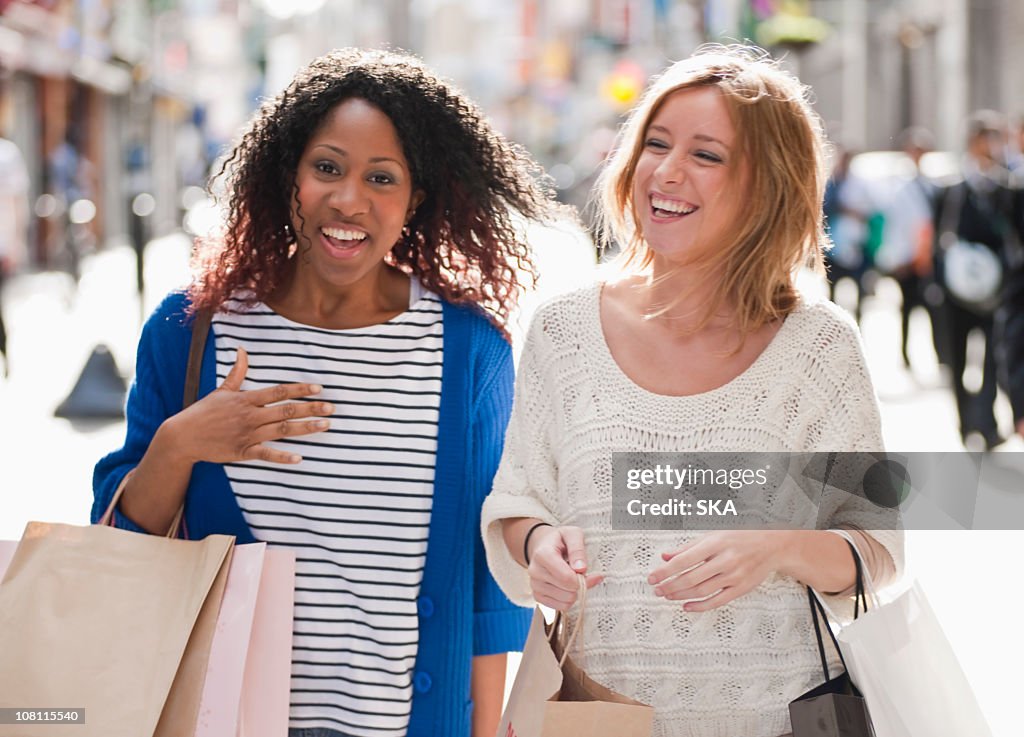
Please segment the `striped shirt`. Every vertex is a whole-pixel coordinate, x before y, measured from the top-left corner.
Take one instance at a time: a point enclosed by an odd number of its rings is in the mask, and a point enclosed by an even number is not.
[[[254,389],[283,383],[312,382],[325,388],[316,398],[335,404],[328,431],[267,444],[302,455],[297,466],[246,461],[224,467],[246,521],[259,540],[296,549],[297,560],[290,727],[327,727],[355,737],[404,737],[411,709],[413,671],[418,645],[417,599],[423,574],[431,512],[441,385],[443,339],[442,304],[436,295],[422,292],[414,279],[409,310],[382,324],[350,330],[325,330],[292,322],[260,304],[239,313],[219,313],[214,320],[218,382],[223,381],[234,362],[237,346],[246,347],[250,366],[242,389]]]

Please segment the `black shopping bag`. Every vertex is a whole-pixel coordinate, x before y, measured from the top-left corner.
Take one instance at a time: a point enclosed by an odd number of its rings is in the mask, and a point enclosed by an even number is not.
[[[789,704],[793,737],[873,737],[874,733],[870,724],[864,699],[850,680],[846,672],[809,691]]]
[[[846,671],[830,679],[819,620],[819,613],[842,661],[843,657],[822,606],[808,586],[807,592],[825,680],[823,684],[807,692],[790,703],[789,707],[793,737],[874,737],[874,733],[863,696],[852,682]],[[857,575],[855,618],[862,604],[866,605],[859,558],[854,553]]]

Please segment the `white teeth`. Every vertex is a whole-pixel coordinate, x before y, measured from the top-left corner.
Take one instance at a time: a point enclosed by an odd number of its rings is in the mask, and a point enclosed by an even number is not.
[[[697,207],[687,207],[679,202],[664,199],[657,197],[651,197],[652,206],[657,209],[678,214],[689,214],[695,211]]]
[[[326,235],[334,239],[348,241],[361,240],[367,237],[367,233],[360,231],[353,231],[330,228],[322,228],[322,232]]]

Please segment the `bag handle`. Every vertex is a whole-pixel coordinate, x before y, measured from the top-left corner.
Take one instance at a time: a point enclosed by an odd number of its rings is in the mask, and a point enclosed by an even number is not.
[[[123,477],[116,490],[107,509],[104,514],[97,523],[102,526],[108,526],[113,525],[113,514],[127,485],[127,483],[136,470],[134,468]],[[179,529],[183,527],[183,522],[184,504],[178,510],[167,532],[164,536],[169,539],[173,539],[177,538]]]
[[[854,539],[847,530],[839,528],[825,530],[842,538],[851,546],[855,553],[861,572],[863,578],[864,592],[864,610],[867,611],[867,601],[871,602],[872,608],[878,608],[881,604],[881,599],[877,590],[866,562]],[[825,604],[826,610],[833,614],[829,609],[827,604]]]
[[[203,309],[195,314],[187,364],[182,409],[186,409],[197,401],[202,363],[206,341],[212,321],[212,312]],[[105,526],[113,523],[113,514],[129,480],[134,473],[133,468],[121,480],[104,514],[97,523]],[[188,538],[187,528],[184,523],[184,502],[179,508],[165,537],[177,539],[179,530],[184,532],[184,538]]]
[[[199,388],[201,368],[206,341],[212,321],[212,312],[203,309],[195,314],[185,378],[182,409],[186,409],[197,400]]]
[[[586,577],[582,574],[577,574],[579,615],[563,647],[562,655],[559,661],[559,668],[563,667],[573,645],[578,639],[580,651],[582,652],[582,635],[587,594]],[[557,611],[551,626],[547,634],[549,643],[558,632],[564,631],[564,619],[562,611]]]
[[[825,681],[830,680],[829,672],[819,620],[819,613],[842,664],[844,669],[848,670],[836,636],[829,624],[829,619],[822,604],[811,587],[807,587],[809,604]],[[854,619],[858,618],[861,604],[866,612],[868,608],[864,588],[864,581],[861,561],[855,547],[851,542],[847,541],[854,559],[856,571],[855,600]]]

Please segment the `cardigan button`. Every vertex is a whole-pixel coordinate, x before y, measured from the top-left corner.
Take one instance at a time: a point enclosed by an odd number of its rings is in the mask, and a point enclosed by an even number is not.
[[[429,692],[432,686],[432,679],[426,672],[420,671],[415,673],[413,682],[415,690],[419,693],[425,693]]]
[[[433,616],[435,609],[434,603],[430,597],[426,596],[420,596],[417,601],[418,612],[420,617],[427,619],[431,618]]]

